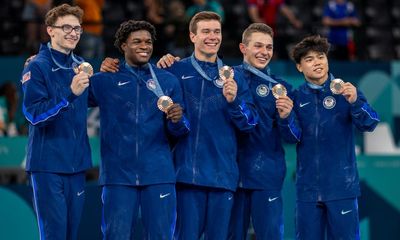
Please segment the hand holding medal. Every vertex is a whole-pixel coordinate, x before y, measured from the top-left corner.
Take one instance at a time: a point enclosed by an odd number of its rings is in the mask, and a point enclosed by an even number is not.
[[[234,76],[234,71],[232,67],[226,66],[224,66],[219,69],[219,79],[220,83],[222,83],[223,90],[223,94],[227,101],[228,102],[230,103],[234,101],[236,97],[237,93],[237,85],[233,78]]]
[[[73,69],[76,74],[73,78],[72,80],[71,87],[71,91],[77,96],[81,95],[84,91],[89,85],[89,77],[93,75],[93,68],[89,63],[85,62],[84,62],[78,66],[73,68]]]
[[[93,74],[93,68],[90,63],[86,62],[81,63],[79,66],[74,67],[73,69],[76,74],[78,74],[82,72],[86,73],[89,76],[87,77],[91,77]]]

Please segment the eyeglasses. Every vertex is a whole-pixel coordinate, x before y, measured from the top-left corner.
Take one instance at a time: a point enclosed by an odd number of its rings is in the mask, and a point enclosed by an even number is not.
[[[80,34],[83,32],[83,28],[80,26],[76,26],[74,27],[70,25],[66,24],[65,24],[61,26],[51,26],[54,28],[59,28],[63,30],[63,32],[67,33],[68,34],[72,32],[74,29],[75,33]]]

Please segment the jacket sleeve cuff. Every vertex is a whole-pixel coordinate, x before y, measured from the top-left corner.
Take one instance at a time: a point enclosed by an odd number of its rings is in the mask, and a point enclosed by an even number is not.
[[[74,94],[70,88],[69,89],[69,90],[67,98],[66,98],[69,103],[73,102],[78,96]]]

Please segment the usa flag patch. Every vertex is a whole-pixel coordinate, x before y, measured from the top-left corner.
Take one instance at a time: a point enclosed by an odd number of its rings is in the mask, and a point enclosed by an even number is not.
[[[30,80],[31,76],[31,71],[29,71],[23,75],[21,82],[22,84],[29,80]]]

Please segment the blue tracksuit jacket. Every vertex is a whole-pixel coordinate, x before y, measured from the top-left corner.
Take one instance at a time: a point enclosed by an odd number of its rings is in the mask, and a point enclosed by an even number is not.
[[[282,139],[290,143],[295,143],[300,140],[301,133],[293,111],[287,119],[281,119],[276,108],[275,99],[269,87],[273,87],[276,83],[272,83],[252,73],[241,66],[235,68],[243,77],[247,82],[254,100],[259,117],[260,118],[254,132],[241,134],[239,141],[238,161],[240,176],[239,187],[247,189],[253,189],[277,191],[281,191],[286,171],[286,165],[283,146],[282,145]],[[292,86],[281,79],[268,73],[268,69],[264,69],[263,72],[277,82],[284,85],[288,91],[288,95],[291,99]],[[265,94],[259,89],[262,87],[267,90]]]
[[[88,92],[86,89],[79,98],[73,94],[70,87],[73,78],[75,74],[71,67],[73,62],[71,54],[67,55],[53,49],[51,50],[44,44],[41,46],[38,54],[24,70],[21,81],[24,95],[23,102],[23,113],[30,124],[28,141],[26,170],[34,172],[75,173],[83,171],[91,167],[91,154],[87,134],[86,125],[88,102]],[[52,59],[52,56],[60,65],[70,69],[63,69],[56,65]]]
[[[330,76],[324,84],[322,89],[313,89],[306,83],[300,86],[294,93],[294,109],[298,118],[302,131],[301,141],[297,145],[297,170],[296,179],[297,199],[300,201],[326,201],[357,197],[360,193],[359,181],[355,153],[354,135],[353,131],[355,127],[361,131],[373,131],[379,121],[378,115],[371,107],[362,93],[357,90],[358,97],[355,103],[351,104],[341,95],[335,95],[331,93],[329,85],[334,76]]]
[[[169,146],[168,135],[177,136],[187,133],[190,129],[186,118],[175,124],[165,118],[165,114],[157,108],[158,97],[148,88],[152,78],[148,67],[136,67],[130,68],[138,75],[139,79],[127,69],[124,60],[120,65],[120,71],[116,73],[98,73],[92,76],[90,88],[94,101],[100,107],[101,135],[101,163],[99,184],[116,184],[137,186],[162,183],[175,183],[175,175],[171,151]],[[178,80],[170,73],[152,66],[164,94],[171,97],[174,102],[179,104],[183,107],[181,90]]]
[[[238,169],[236,160],[237,152],[237,142],[236,131],[250,131],[254,129],[258,117],[255,111],[252,99],[246,83],[242,78],[234,76],[238,86],[238,93],[236,98],[232,103],[228,103],[222,93],[222,88],[217,87],[214,83],[203,78],[196,70],[193,66],[189,57],[175,63],[168,71],[172,72],[180,81],[183,91],[184,100],[187,107],[186,112],[188,118],[191,125],[191,133],[178,141],[174,151],[177,182],[210,187],[226,189],[234,191],[238,184]],[[218,70],[217,63],[204,62],[196,60],[205,73],[212,79],[217,79],[218,75]]]

